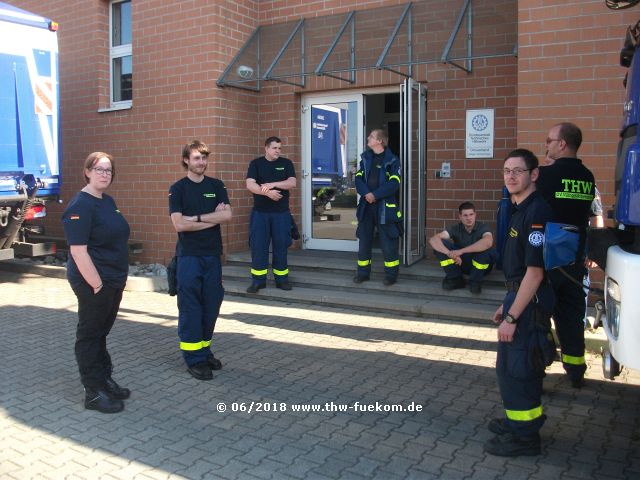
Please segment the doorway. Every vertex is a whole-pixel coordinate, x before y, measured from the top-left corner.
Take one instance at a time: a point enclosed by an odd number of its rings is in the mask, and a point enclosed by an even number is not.
[[[302,236],[304,249],[356,252],[358,248],[356,210],[359,198],[355,186],[355,175],[359,167],[360,155],[366,147],[366,136],[372,129],[381,128],[389,133],[389,147],[400,159],[402,167],[402,184],[399,193],[399,200],[403,214],[405,235],[400,241],[402,264],[409,265],[423,257],[425,242],[425,203],[424,198],[425,188],[424,167],[426,94],[422,86],[408,79],[398,88],[374,91],[304,96],[302,103],[302,135],[303,139],[302,184],[303,195]]]

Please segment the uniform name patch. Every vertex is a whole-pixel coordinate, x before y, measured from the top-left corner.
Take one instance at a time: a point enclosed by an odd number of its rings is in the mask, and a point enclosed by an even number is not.
[[[70,220],[79,220],[80,218],[80,216],[78,215],[72,215],[68,218],[70,218]]]
[[[277,167],[274,169],[279,171],[284,170],[284,167]]]
[[[533,231],[535,232],[531,232],[528,238],[529,243],[533,246],[537,247],[541,246],[544,242],[544,235],[542,232],[538,231]]]
[[[204,193],[203,196],[207,198],[215,198],[216,196],[216,194],[214,193]]]

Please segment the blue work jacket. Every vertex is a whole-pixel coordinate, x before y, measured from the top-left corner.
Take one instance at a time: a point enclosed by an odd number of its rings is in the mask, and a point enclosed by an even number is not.
[[[368,179],[370,174],[379,174],[378,188],[372,192],[376,199],[377,212],[379,225],[402,222],[402,217],[397,198],[397,193],[400,187],[400,163],[398,157],[392,153],[390,149],[385,147],[383,160],[381,165],[377,172],[372,172],[373,157],[374,153],[370,148],[361,154],[361,159],[359,169],[355,177],[356,190],[361,197],[358,205],[356,214],[358,221],[362,221],[367,202],[363,197],[370,192],[368,185]]]

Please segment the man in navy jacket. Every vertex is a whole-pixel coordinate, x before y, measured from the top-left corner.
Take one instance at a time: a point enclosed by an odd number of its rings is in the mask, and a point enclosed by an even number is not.
[[[357,210],[358,227],[356,235],[359,240],[358,265],[357,273],[353,280],[359,284],[370,279],[372,245],[375,227],[377,228],[384,257],[385,271],[384,285],[393,285],[397,280],[399,266],[398,239],[400,235],[402,218],[398,203],[398,193],[400,186],[400,163],[398,157],[387,148],[388,136],[383,130],[377,129],[370,132],[367,141],[368,148],[361,156],[360,166],[355,178],[356,188],[360,198]]]

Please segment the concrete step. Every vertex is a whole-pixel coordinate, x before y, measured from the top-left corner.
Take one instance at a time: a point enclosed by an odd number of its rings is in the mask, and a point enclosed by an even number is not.
[[[481,295],[471,295],[468,289],[461,289],[450,291],[446,291],[441,288],[441,278],[407,278],[401,275],[397,283],[390,286],[383,285],[383,272],[375,273],[369,281],[358,284],[353,283],[353,272],[335,271],[317,267],[313,270],[300,270],[294,267],[290,269],[289,278],[290,283],[295,287],[326,289],[338,289],[342,291],[403,298],[412,297],[418,297],[460,303],[472,303],[496,305],[504,298],[504,287],[497,287],[493,285],[485,285]],[[223,267],[223,273],[225,280],[237,280],[244,283],[248,286],[251,282],[249,275],[249,265],[237,264],[229,264]]]
[[[347,291],[329,286],[322,288],[295,285],[292,291],[285,291],[276,288],[273,282],[269,281],[267,287],[261,290],[256,294],[247,294],[246,289],[249,284],[246,280],[231,279],[225,276],[224,285],[226,294],[284,302],[306,303],[336,308],[345,308],[373,312],[380,312],[434,319],[444,319],[487,324],[495,311],[497,305],[480,304],[465,302],[454,302],[417,295],[412,297],[388,295],[380,295],[379,293]]]
[[[326,252],[306,250],[289,251],[288,262],[291,271],[317,271],[320,267],[323,271],[335,273],[347,273],[351,278],[355,274],[357,254],[350,252]],[[430,280],[441,282],[444,275],[441,268],[434,259],[425,259],[409,267],[400,266],[399,279]],[[226,254],[227,265],[250,265],[251,259],[250,251]],[[494,270],[484,279],[487,285],[504,287],[504,278],[502,272]],[[383,260],[381,254],[374,254],[372,261],[372,276],[383,275]]]
[[[318,304],[341,308],[346,308],[428,318],[444,318],[467,322],[488,322],[503,298],[505,291],[501,272],[493,273],[484,284],[482,294],[473,296],[468,289],[446,291],[441,288],[443,272],[433,259],[421,261],[410,267],[401,267],[398,282],[391,286],[383,286],[383,260],[380,254],[374,253],[371,280],[358,284],[352,283],[355,272],[356,254],[349,252],[333,252],[299,250],[288,252],[289,282],[295,287],[286,292],[276,288],[271,276],[267,288],[259,291],[258,295],[269,299]],[[231,294],[246,296],[246,288],[251,284],[250,273],[251,254],[247,252],[227,254],[223,270],[226,291]]]

